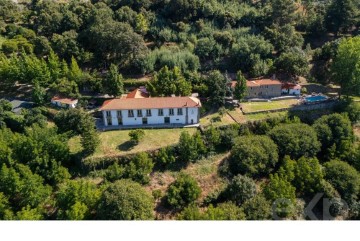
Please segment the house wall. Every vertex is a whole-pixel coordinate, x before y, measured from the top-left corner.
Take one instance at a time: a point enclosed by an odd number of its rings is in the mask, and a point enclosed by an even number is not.
[[[280,96],[282,92],[282,90],[281,85],[262,85],[260,86],[252,86],[247,88],[247,98],[270,97],[273,97]]]
[[[133,110],[134,117],[128,117],[128,110],[121,110],[122,121],[124,126],[131,125],[143,125],[143,118],[147,118],[147,124],[150,125],[165,124],[165,117],[170,117],[170,124],[180,124],[184,125],[193,123],[194,124],[199,123],[199,114],[200,116],[199,108],[186,108],[182,108],[182,115],[178,115],[178,108],[174,108],[174,115],[170,115],[170,110],[167,108],[163,109],[163,116],[159,116],[158,113],[159,109],[151,109],[151,116],[146,116],[146,110],[142,108],[142,117],[138,115],[137,110]],[[107,117],[107,111],[102,111],[104,124],[105,126],[109,126],[110,124],[108,120],[111,119],[111,126],[119,126],[118,119],[117,110],[110,110],[111,117]]]
[[[301,90],[299,89],[290,89],[289,92],[290,95],[300,95],[301,93],[300,94]]]

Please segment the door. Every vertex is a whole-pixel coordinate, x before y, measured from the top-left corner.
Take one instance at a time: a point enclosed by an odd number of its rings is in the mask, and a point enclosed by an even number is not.
[[[148,119],[146,118],[142,118],[142,124],[146,125],[147,123],[148,125]]]
[[[164,123],[166,124],[170,124],[170,117],[164,117]]]

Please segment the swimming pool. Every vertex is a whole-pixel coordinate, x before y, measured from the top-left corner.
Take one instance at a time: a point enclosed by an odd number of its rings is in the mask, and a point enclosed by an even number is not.
[[[317,96],[313,96],[305,97],[305,101],[308,102],[315,102],[324,101],[328,99],[328,97],[319,95]]]

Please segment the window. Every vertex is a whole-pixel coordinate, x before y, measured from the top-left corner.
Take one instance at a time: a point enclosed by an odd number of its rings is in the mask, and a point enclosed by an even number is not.
[[[177,115],[183,115],[183,113],[182,108],[178,108],[177,111]]]
[[[174,109],[169,109],[169,115],[172,116],[174,115]]]
[[[111,117],[111,111],[106,111],[106,115],[107,117]]]
[[[146,115],[149,116],[151,116],[151,109],[147,109],[146,111]]]
[[[121,111],[117,111],[117,117],[121,118],[122,116],[122,112]]]
[[[163,109],[159,109],[158,112],[158,116],[163,116]]]
[[[133,110],[128,110],[128,117],[134,117],[134,113]]]
[[[138,117],[142,117],[142,110],[137,110],[137,115]]]

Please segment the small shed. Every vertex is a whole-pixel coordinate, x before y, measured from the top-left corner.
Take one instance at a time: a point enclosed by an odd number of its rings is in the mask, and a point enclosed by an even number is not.
[[[78,99],[68,98],[64,98],[56,96],[52,98],[51,101],[52,104],[58,107],[65,108],[75,108],[78,103]]]

